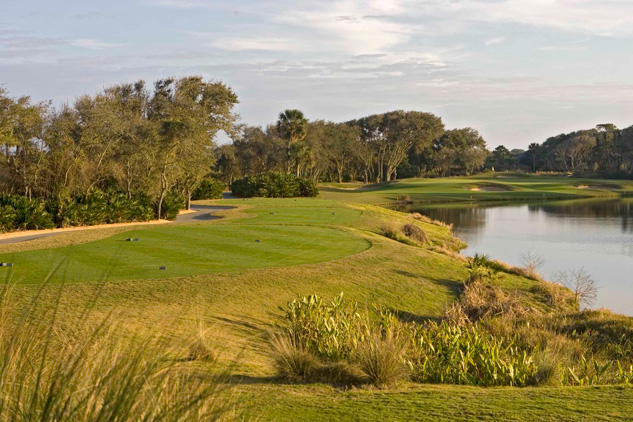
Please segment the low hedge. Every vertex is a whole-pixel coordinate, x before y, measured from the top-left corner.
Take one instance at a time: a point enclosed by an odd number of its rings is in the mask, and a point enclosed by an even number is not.
[[[307,179],[288,174],[277,172],[265,172],[254,176],[250,176],[234,181],[231,185],[231,190],[234,195],[240,197],[258,197],[279,198],[302,197],[316,197],[318,194],[318,190],[313,182]]]
[[[103,224],[149,221],[157,217],[157,206],[147,194],[138,193],[129,198],[124,192],[112,191],[105,192],[96,190],[86,195],[80,195],[70,199],[50,199],[46,201],[37,198],[29,199],[25,196],[5,193],[0,195],[0,232],[7,232],[21,230],[34,230],[58,227],[85,226]],[[165,197],[162,208],[163,218],[171,220],[175,219],[180,209],[184,208],[185,204],[183,196],[176,192],[169,192]]]
[[[44,203],[37,199],[30,200],[24,196],[8,194],[0,194],[0,232],[5,232],[17,230],[25,230],[46,229],[54,227],[53,217],[46,209]]]

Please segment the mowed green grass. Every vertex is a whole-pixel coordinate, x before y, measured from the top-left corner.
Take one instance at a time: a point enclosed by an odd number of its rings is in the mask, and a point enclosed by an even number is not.
[[[257,268],[281,267],[328,261],[361,252],[369,248],[369,242],[345,231],[329,227],[280,224],[262,224],[271,219],[263,218],[261,222],[252,219],[248,225],[203,223],[168,226],[164,225],[117,234],[101,240],[66,247],[0,254],[0,262],[13,262],[13,268],[1,267],[0,272],[11,272],[14,280],[20,283],[41,283],[52,269],[59,265],[50,282],[79,282],[106,279],[111,281],[162,278],[247,270]],[[330,210],[320,209],[313,212],[327,213],[330,217],[335,217]],[[127,238],[138,238],[139,242],[126,240]],[[262,210],[262,216],[273,216]],[[286,222],[281,215],[277,222]]]
[[[407,194],[415,202],[495,201],[551,199],[569,199],[587,197],[614,197],[633,194],[633,181],[573,178],[555,175],[530,175],[510,173],[486,173],[478,175],[463,177],[429,178],[415,178],[359,187],[352,183],[348,189],[342,188],[340,184],[320,186],[321,198],[335,200],[379,204],[387,204],[395,201],[399,195]],[[502,191],[486,191],[485,188],[491,186]]]
[[[88,306],[97,315],[118,314],[116,335],[124,338],[157,333],[183,341],[182,352],[173,358],[186,360],[191,339],[199,334],[202,324],[208,331],[207,336],[221,363],[230,363],[230,394],[237,393],[239,405],[248,408],[256,421],[468,421],[472,420],[543,421],[612,421],[633,420],[633,389],[626,387],[584,388],[483,388],[408,384],[384,389],[362,388],[347,390],[321,385],[289,385],[277,379],[265,339],[269,329],[282,318],[279,308],[296,297],[316,293],[328,300],[343,292],[346,298],[359,301],[361,310],[371,312],[375,305],[384,306],[415,319],[440,317],[446,305],[458,297],[467,274],[464,262],[428,247],[409,246],[378,235],[379,227],[386,221],[413,222],[410,217],[384,208],[317,199],[236,199],[219,203],[248,206],[226,212],[227,219],[194,223],[142,227],[116,234],[105,228],[71,233],[14,245],[33,250],[1,254],[0,261],[13,259],[14,269],[0,268],[0,273],[15,270],[15,277],[38,284],[55,263],[67,259],[55,280],[86,280],[85,275],[128,281],[98,284],[79,282],[45,287],[39,298],[46,303],[57,303],[58,288],[64,292],[57,314],[60,332],[68,328],[64,325]],[[417,221],[436,245],[455,243],[447,227]],[[39,291],[41,286],[26,284],[13,288],[14,301],[27,304]],[[497,282],[520,289],[530,289],[530,281],[514,275],[502,274]],[[211,362],[196,362],[196,367],[210,374],[218,369]],[[124,242],[127,237],[138,237],[140,242]],[[167,265],[167,271],[157,270],[158,265]],[[55,243],[65,247],[52,248]]]
[[[246,390],[244,398],[253,408],[253,413],[261,421],[338,421],[342,422],[379,421],[401,422],[416,421],[424,422],[483,421],[519,421],[523,422],[546,421],[556,422],[599,421],[633,421],[633,388],[626,386],[619,387],[529,388],[490,388],[422,385],[390,390],[368,390],[342,391],[322,386],[261,386],[258,394],[253,394],[254,389]]]

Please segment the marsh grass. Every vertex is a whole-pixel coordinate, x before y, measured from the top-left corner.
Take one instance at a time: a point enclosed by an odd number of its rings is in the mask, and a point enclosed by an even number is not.
[[[392,384],[402,380],[408,375],[404,365],[405,345],[401,338],[395,334],[393,329],[389,329],[385,332],[374,329],[367,334],[364,342],[360,343],[357,352],[357,359],[359,366],[370,382],[378,386],[384,386]]]
[[[280,331],[269,333],[269,342],[271,349],[271,355],[274,361],[274,365],[278,375],[283,378],[293,381],[297,381],[302,382],[310,379],[310,377],[315,375],[320,364],[318,360],[314,354],[306,348],[302,342],[294,335],[286,331]]]
[[[29,303],[23,305],[13,300],[13,286],[6,283],[0,286],[0,327],[0,421],[121,421],[130,420],[157,421],[206,421],[225,420],[236,415],[233,400],[220,370],[214,372],[203,370],[181,359],[183,344],[174,339],[158,335],[123,335],[119,330],[120,322],[126,318],[125,311],[111,311],[105,315],[97,315],[91,309],[99,293],[86,300],[85,307],[74,318],[61,320],[60,311],[64,290],[64,285],[50,287],[46,279]],[[54,298],[52,302],[44,301],[44,290],[53,289]],[[59,266],[48,275],[59,271]]]

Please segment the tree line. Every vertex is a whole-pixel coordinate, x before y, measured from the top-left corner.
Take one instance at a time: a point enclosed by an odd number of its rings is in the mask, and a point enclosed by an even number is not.
[[[2,192],[23,195],[29,200],[35,198],[55,203],[59,203],[90,194],[96,190],[121,192],[129,199],[140,193],[151,198],[157,217],[161,218],[166,197],[172,192],[180,193],[188,202],[193,192],[215,163],[214,138],[219,131],[233,132],[237,116],[232,110],[238,100],[232,89],[220,82],[208,82],[197,76],[178,78],[169,78],[156,81],[150,89],[143,81],[112,86],[97,95],[79,97],[74,104],[53,108],[49,102],[33,103],[29,97],[11,98],[5,90],[0,90],[0,187]]]
[[[548,138],[543,144],[535,143],[530,144],[527,150],[518,156],[518,165],[532,172],[541,171],[562,172],[589,177],[616,178],[633,178],[633,126],[623,129],[618,129],[614,124],[601,124],[592,129],[581,130]]]
[[[235,179],[270,171],[290,173],[314,181],[362,181],[366,183],[373,183],[393,180],[399,177],[416,177],[430,175],[470,174],[482,169],[489,154],[484,140],[474,128],[446,130],[440,117],[424,112],[399,110],[365,117],[342,123],[337,123],[321,120],[309,121],[300,110],[286,110],[279,115],[278,121],[263,128],[258,126],[239,125],[233,135],[232,144],[217,147],[217,174],[229,185]]]

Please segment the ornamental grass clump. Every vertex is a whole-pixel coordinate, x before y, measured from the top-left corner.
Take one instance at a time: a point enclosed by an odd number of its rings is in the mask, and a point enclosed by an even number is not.
[[[404,362],[405,346],[403,340],[395,333],[393,328],[389,327],[384,333],[382,330],[374,329],[366,334],[365,341],[360,344],[357,351],[356,359],[361,370],[371,383],[379,386],[383,386],[395,383],[405,378],[407,374]]]

